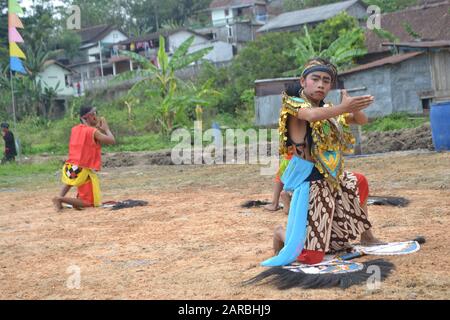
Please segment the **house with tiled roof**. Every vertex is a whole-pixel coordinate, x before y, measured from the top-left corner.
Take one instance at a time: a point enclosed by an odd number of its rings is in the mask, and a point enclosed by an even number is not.
[[[189,54],[205,48],[212,47],[212,50],[202,58],[216,64],[228,63],[233,57],[233,49],[231,44],[221,41],[209,38],[195,31],[185,28],[181,28],[179,29],[167,30],[131,38],[120,42],[117,44],[120,48],[122,50],[132,51],[145,56],[156,63],[157,58],[156,56],[159,49],[159,40],[161,35],[165,41],[165,50],[170,58],[179,47],[183,43],[191,37],[195,38],[189,49]],[[115,64],[114,72],[119,69],[121,61],[130,61],[128,57],[115,56],[113,55],[110,60],[111,63]]]
[[[337,84],[337,90],[332,90],[325,99],[337,105],[340,101],[340,89],[347,89],[351,96],[371,94],[375,97],[374,103],[364,111],[371,119],[399,112],[403,112],[420,115],[429,113],[431,104],[450,100],[450,79],[449,75],[450,65],[450,40],[444,41],[413,42],[397,43],[382,43],[383,47],[394,49],[399,53],[339,72]],[[281,104],[281,93],[294,83],[298,82],[300,78],[279,78],[277,79],[262,79],[255,81],[255,108],[256,112],[255,124],[259,126],[276,126]]]
[[[289,31],[297,31],[302,30],[304,26],[312,27],[343,12],[345,12],[361,21],[367,17],[367,4],[360,0],[350,0],[305,9],[287,12],[281,14],[271,19],[263,26],[256,31],[259,33]]]
[[[76,71],[73,78],[74,83],[80,83],[81,91],[84,91],[85,88],[90,79],[96,79],[100,77],[104,77],[110,75],[114,75],[113,66],[109,61],[112,54],[111,47],[115,44],[128,39],[128,36],[119,28],[112,25],[100,25],[78,30],[77,33],[81,39],[80,52],[77,57],[68,63],[68,67]]]
[[[450,40],[438,41],[391,43],[381,43],[382,47],[399,53],[358,66],[340,73],[339,78],[341,84],[346,88],[359,88],[358,94],[370,94],[375,96],[375,103],[365,111],[369,116],[374,117],[388,115],[394,112],[407,112],[411,114],[425,114],[429,112],[431,103],[450,100],[450,77],[448,76],[450,68]]]
[[[399,42],[412,42],[450,40],[450,1],[422,0],[421,5],[390,13],[382,14],[380,18],[381,28],[389,32],[397,38]],[[382,46],[383,43],[389,41],[378,36],[376,31],[367,29],[365,33],[365,41],[368,53],[364,58],[359,60],[360,63],[365,63],[386,57],[392,54],[387,46]]]

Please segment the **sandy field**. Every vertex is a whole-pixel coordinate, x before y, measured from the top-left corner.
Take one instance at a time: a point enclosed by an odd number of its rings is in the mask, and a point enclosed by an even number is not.
[[[281,291],[268,285],[244,287],[239,284],[262,271],[259,263],[272,255],[272,232],[276,224],[286,224],[286,216],[280,211],[274,213],[258,208],[244,209],[239,206],[246,200],[270,200],[272,192],[272,177],[260,175],[260,167],[255,165],[187,166],[152,166],[144,165],[116,168],[107,168],[100,174],[104,200],[138,199],[149,201],[149,206],[113,211],[104,208],[79,211],[68,209],[56,214],[50,199],[59,192],[60,186],[57,174],[15,179],[7,186],[0,186],[0,299],[299,299],[450,299],[450,153],[438,153],[426,151],[408,151],[348,159],[346,169],[365,173],[369,181],[371,195],[405,197],[411,201],[408,207],[369,206],[369,217],[374,226],[374,234],[385,241],[398,241],[411,239],[418,235],[426,236],[427,242],[419,252],[408,256],[386,257],[397,266],[392,275],[382,283],[379,290],[369,291],[365,285],[355,286],[345,290],[339,288],[315,290],[292,289]],[[79,288],[73,288],[73,279],[79,271]]]

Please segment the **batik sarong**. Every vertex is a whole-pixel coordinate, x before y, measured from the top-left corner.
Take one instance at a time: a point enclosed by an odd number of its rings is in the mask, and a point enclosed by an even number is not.
[[[310,184],[309,208],[308,212],[307,233],[304,249],[309,250],[327,252],[333,252],[345,249],[349,246],[349,241],[355,240],[361,233],[371,228],[371,225],[367,218],[366,212],[362,209],[360,200],[357,177],[353,173],[345,171],[340,180],[340,188],[332,188],[330,184],[325,180],[312,181]]]

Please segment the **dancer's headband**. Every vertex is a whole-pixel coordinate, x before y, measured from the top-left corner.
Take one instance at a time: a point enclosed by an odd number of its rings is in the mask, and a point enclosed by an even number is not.
[[[80,110],[80,118],[85,120],[88,115],[96,113],[97,111],[95,107],[82,107]]]
[[[306,66],[302,74],[302,77],[306,77],[307,75],[312,73],[315,72],[324,72],[328,73],[331,77],[333,82],[335,80],[337,75],[337,71],[333,64],[325,64],[322,62],[317,60],[313,60]]]

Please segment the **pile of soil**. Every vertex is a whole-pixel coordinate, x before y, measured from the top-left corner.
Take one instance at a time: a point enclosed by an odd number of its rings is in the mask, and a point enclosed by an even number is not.
[[[382,132],[371,132],[362,135],[361,141],[362,153],[365,154],[382,153],[384,152],[410,150],[421,149],[435,150],[432,142],[431,127],[429,122],[420,127],[409,129],[405,129]]]
[[[172,165],[171,155],[171,151],[169,149],[168,151],[148,152],[126,152],[110,153],[106,153],[102,155],[103,161],[103,167],[107,168],[116,167],[128,167],[140,165]]]
[[[171,150],[163,150],[165,151],[145,152],[128,152],[106,153],[102,154],[103,167],[107,168],[118,167],[128,167],[140,165],[174,165],[171,156]],[[236,148],[233,150],[235,159],[241,159],[244,152],[246,159],[249,159],[249,145],[244,148]],[[204,164],[206,159],[197,159],[198,155],[192,148],[191,153],[191,164],[198,164],[201,160]],[[222,161],[225,161],[228,153],[226,148],[224,147]],[[267,155],[270,155],[271,146],[269,143],[266,147]],[[215,156],[213,152],[212,157]]]
[[[434,150],[432,140],[430,123],[426,123],[422,127],[382,132],[375,132],[363,133],[361,137],[361,149],[363,154],[386,153],[384,152],[411,150],[421,149]],[[171,157],[171,150],[164,150],[150,152],[146,151],[138,152],[126,152],[106,153],[102,154],[103,168],[124,167],[128,167],[144,165],[173,165]],[[43,159],[48,160],[49,155],[42,154],[26,160],[26,162],[41,162]],[[234,154],[236,158],[242,156],[240,152],[245,152],[247,160],[248,158],[249,145],[244,149],[235,149]],[[199,163],[193,159],[197,156],[192,149],[191,159],[191,163]],[[66,156],[56,157],[62,164]],[[271,145],[267,144],[267,154],[270,155]],[[223,152],[224,158],[227,153],[225,147]]]

